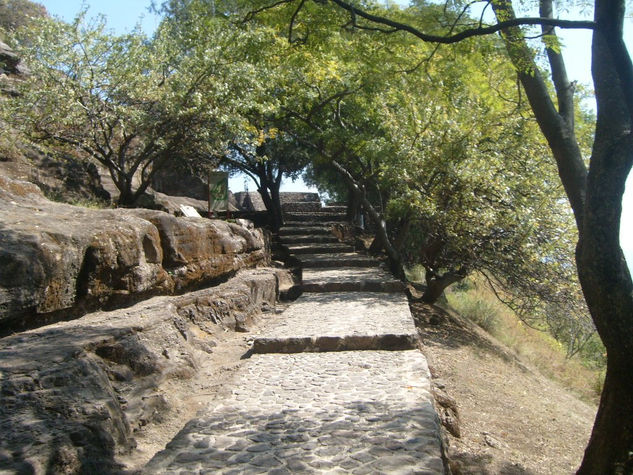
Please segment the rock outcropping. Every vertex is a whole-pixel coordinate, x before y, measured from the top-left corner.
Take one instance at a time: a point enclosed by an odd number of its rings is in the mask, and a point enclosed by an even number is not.
[[[241,268],[267,264],[267,239],[264,233],[245,222],[232,223],[194,218],[178,218],[160,211],[111,209],[99,210],[78,207],[49,201],[34,184],[0,177],[0,311],[0,329],[29,327],[38,321],[70,318],[98,308],[113,308],[159,294],[171,294],[225,280]]]
[[[29,74],[29,70],[23,63],[20,58],[8,45],[1,41],[0,42],[0,74],[14,75],[23,76]]]
[[[244,330],[250,319],[275,305],[281,283],[288,273],[277,269],[262,268],[241,271],[227,283],[180,296],[156,297],[131,307],[110,312],[96,312],[70,322],[63,322],[0,339],[0,435],[0,473],[119,473],[117,458],[133,450],[136,444],[135,433],[148,424],[160,423],[177,405],[168,389],[170,384],[182,385],[199,373],[219,338],[228,330]]]
[[[274,306],[281,292],[293,283],[287,271],[263,267],[270,259],[268,236],[245,221],[227,222],[195,218],[179,218],[161,211],[145,209],[89,209],[49,201],[34,184],[0,176],[0,331],[7,335],[20,328],[40,327],[0,338],[0,473],[118,473],[122,468],[118,458],[133,451],[138,432],[165,419],[180,405],[170,389],[185,384],[213,364],[216,342],[222,342],[226,332],[247,331],[250,320]]]

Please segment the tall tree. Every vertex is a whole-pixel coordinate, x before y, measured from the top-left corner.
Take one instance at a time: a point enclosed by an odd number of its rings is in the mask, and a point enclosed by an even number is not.
[[[161,10],[165,15],[164,24],[180,47],[183,55],[194,55],[217,43],[216,34],[219,25],[233,29],[241,35],[239,44],[225,45],[226,60],[230,67],[240,71],[240,80],[234,87],[246,90],[248,94],[241,94],[239,102],[233,112],[241,118],[240,125],[226,142],[224,151],[218,155],[223,167],[244,173],[254,181],[268,211],[273,229],[277,231],[283,223],[280,196],[280,187],[283,180],[296,178],[307,164],[307,156],[304,149],[293,137],[279,129],[277,124],[284,112],[288,98],[292,97],[297,87],[293,82],[293,68],[288,66],[288,58],[293,55],[292,47],[273,29],[263,24],[233,24],[228,17],[233,7],[232,2],[196,0],[171,0],[163,3]]]
[[[459,46],[460,54],[470,53],[466,61],[454,62],[455,51],[435,52],[436,62],[432,68],[412,67],[433,53],[433,48],[422,45],[405,36],[391,36],[368,53],[371,37],[361,32],[335,31],[331,26],[327,38],[312,40],[295,48],[303,51],[303,61],[296,69],[296,81],[316,90],[317,94],[299,94],[284,126],[311,145],[315,153],[326,158],[312,165],[315,171],[334,166],[353,195],[365,204],[379,243],[387,250],[397,272],[402,272],[401,264],[424,264],[427,274],[426,300],[434,303],[446,287],[477,270],[488,272],[498,282],[519,284],[519,275],[528,275],[545,259],[554,268],[554,249],[539,248],[537,243],[552,239],[570,241],[559,236],[569,229],[569,214],[560,208],[561,191],[554,167],[544,159],[548,152],[526,104],[508,99],[517,91],[514,69],[503,60],[499,41],[490,39]],[[319,10],[303,12],[303,21],[317,22]],[[331,174],[321,172],[312,178],[331,181]],[[569,257],[571,248],[558,246],[562,258]],[[341,189],[338,183],[321,183],[331,190]],[[564,277],[559,280],[541,288],[559,286]],[[481,91],[493,87],[494,93]]]

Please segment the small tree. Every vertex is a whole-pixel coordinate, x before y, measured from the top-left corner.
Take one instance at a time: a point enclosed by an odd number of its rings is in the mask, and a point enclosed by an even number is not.
[[[235,143],[230,146],[231,150],[221,159],[221,163],[225,165],[229,170],[237,170],[249,176],[255,183],[270,216],[271,224],[274,231],[278,231],[283,224],[283,217],[280,196],[280,187],[284,178],[296,179],[305,167],[309,159],[308,155],[298,142],[288,135],[275,129],[270,129],[265,132],[261,131],[255,144],[246,145]]]
[[[70,147],[91,160],[95,160],[107,168],[119,192],[118,205],[131,207],[150,185],[152,176],[168,161],[188,157],[210,157],[216,153],[226,127],[226,112],[223,107],[231,102],[225,99],[229,92],[217,92],[218,69],[210,66],[220,55],[216,52],[203,65],[190,58],[178,58],[168,36],[159,33],[152,42],[138,31],[122,36],[108,34],[104,20],[86,22],[83,13],[71,24],[45,19],[38,23],[39,34],[31,35],[21,51],[33,74],[18,86],[20,95],[8,103],[6,120],[29,135],[32,139]],[[227,38],[219,34],[218,43]]]
[[[235,24],[227,21],[226,12],[233,8],[232,2],[195,0],[170,0],[163,3],[160,10],[165,14],[164,26],[180,49],[180,55],[187,57],[195,57],[202,64],[208,63],[205,52],[212,44],[218,46],[217,33],[219,29],[231,30],[236,37],[233,43],[224,45],[225,69],[233,71],[231,86],[236,97],[231,117],[237,123],[225,142],[223,151],[219,154],[221,164],[227,169],[244,173],[254,181],[269,213],[273,229],[277,231],[283,222],[280,198],[280,186],[284,178],[296,178],[308,162],[305,152],[291,136],[279,130],[276,124],[286,100],[292,93],[288,88],[291,83],[292,68],[287,67],[285,52],[291,49],[274,31],[264,25]]]

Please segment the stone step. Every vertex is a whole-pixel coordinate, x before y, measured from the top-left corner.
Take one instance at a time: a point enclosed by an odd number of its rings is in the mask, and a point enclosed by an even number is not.
[[[322,223],[323,222],[344,222],[346,219],[346,215],[343,213],[317,212],[305,213],[296,213],[284,213],[284,220],[291,221],[310,221]]]
[[[282,210],[284,213],[307,212],[318,212],[322,211],[322,207],[320,201],[306,201],[302,202],[288,202],[282,203]]]
[[[303,268],[317,268],[350,267],[376,267],[381,263],[374,258],[353,252],[341,252],[339,253],[302,254],[298,257],[301,262]]]
[[[302,274],[303,280],[301,285],[303,292],[348,292],[359,291],[382,292],[395,292],[404,291],[406,287],[404,283],[394,278],[389,272],[377,267],[371,268],[326,268],[304,269]]]
[[[331,228],[326,226],[295,226],[289,227],[285,226],[280,229],[279,234],[282,235],[314,235],[331,234]]]
[[[301,227],[325,227],[332,228],[333,226],[343,224],[343,222],[339,221],[304,221],[288,220],[284,220],[284,228]]]
[[[354,252],[354,246],[344,243],[333,243],[311,244],[307,244],[299,244],[287,246],[290,253],[297,255],[302,254],[318,254],[329,253],[350,252]]]
[[[409,308],[409,304],[404,293],[345,292],[322,294],[304,294],[285,310],[279,321],[253,340],[253,353],[284,353],[363,350],[406,350],[416,348],[418,343],[417,332]]]
[[[327,205],[329,206],[324,206],[320,209],[325,212],[340,213],[347,213],[347,206],[343,205]]]
[[[331,235],[296,235],[280,236],[280,241],[284,244],[290,245],[295,244],[318,243],[339,243],[338,239],[334,235],[330,234]]]
[[[435,474],[444,473],[440,427],[432,400],[429,369],[425,357],[417,350],[254,355],[244,362],[241,371],[232,382],[231,393],[212,402],[182,429],[174,439],[145,466],[143,474],[185,473],[363,473],[416,473]]]

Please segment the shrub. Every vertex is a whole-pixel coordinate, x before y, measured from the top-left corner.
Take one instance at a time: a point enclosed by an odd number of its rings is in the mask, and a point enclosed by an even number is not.
[[[499,312],[495,305],[478,297],[465,293],[458,293],[455,299],[452,299],[451,304],[461,315],[469,319],[478,325],[483,329],[489,333],[494,334],[495,330],[499,323]]]

